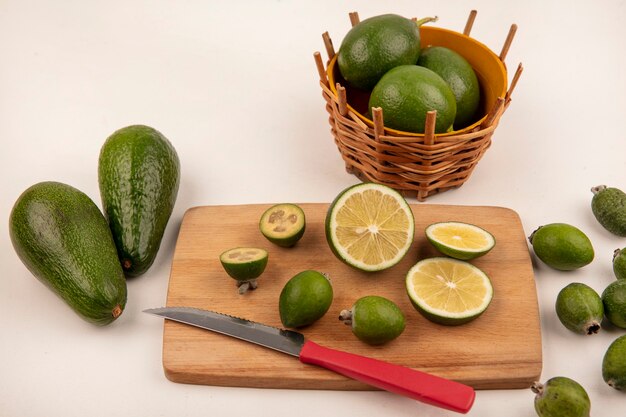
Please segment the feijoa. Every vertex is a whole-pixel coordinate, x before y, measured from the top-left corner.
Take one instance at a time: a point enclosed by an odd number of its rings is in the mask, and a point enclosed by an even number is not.
[[[578,269],[592,262],[594,258],[594,250],[591,242],[584,232],[574,226],[564,223],[551,223],[538,228],[529,236],[529,240],[537,257],[546,264],[554,269],[566,271]]]
[[[538,382],[533,383],[531,390],[536,394],[534,404],[536,412],[539,417],[588,417],[590,414],[591,403],[588,395],[585,389],[577,382],[567,377],[559,376],[550,379],[543,384]]]
[[[249,289],[253,289],[257,288],[257,279],[264,271],[268,262],[268,253],[265,249],[250,247],[237,247],[226,251],[221,254],[219,258],[222,265],[229,276],[237,281],[237,285],[241,294],[245,293]]]
[[[626,335],[623,335],[612,342],[608,348],[604,356],[602,366],[602,373],[604,381],[610,386],[618,390],[622,391],[626,390]]]
[[[618,236],[626,237],[626,193],[617,188],[609,187],[601,185],[592,188],[591,190],[594,194],[591,205],[593,213],[599,223],[608,231]]]
[[[259,227],[261,232],[268,240],[277,245],[283,247],[292,247],[304,236],[306,221],[304,212],[298,205],[289,203],[283,203],[272,206],[263,213],[260,220]]]
[[[307,270],[299,273],[294,276],[286,283],[281,292],[279,298],[279,312],[281,321],[285,327],[297,328],[306,326],[311,324],[323,317],[331,306],[333,298],[333,288],[328,278],[323,274],[317,271],[311,270]]]
[[[615,249],[612,263],[613,267],[613,271],[617,279],[626,279],[626,248],[622,249]]]
[[[626,328],[626,280],[617,280],[608,285],[603,292],[601,297],[603,302],[605,315],[609,322],[617,327]]]
[[[601,298],[595,290],[583,283],[571,283],[562,289],[558,294],[555,307],[558,318],[565,327],[575,333],[591,335],[598,332],[604,315],[604,310]]]
[[[388,342],[398,337],[405,330],[405,318],[399,307],[392,301],[384,297],[371,295],[360,298],[353,305],[350,310],[343,310],[338,318],[346,324],[351,326],[351,330],[356,337],[367,344],[376,345],[380,345]]]

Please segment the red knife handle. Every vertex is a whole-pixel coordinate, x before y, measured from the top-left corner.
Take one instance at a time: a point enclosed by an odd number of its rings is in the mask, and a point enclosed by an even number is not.
[[[323,347],[307,340],[302,348],[299,358],[302,363],[317,365],[380,389],[403,395],[422,402],[460,413],[467,413],[473,405],[475,394],[473,388],[457,382],[409,368],[358,355]]]

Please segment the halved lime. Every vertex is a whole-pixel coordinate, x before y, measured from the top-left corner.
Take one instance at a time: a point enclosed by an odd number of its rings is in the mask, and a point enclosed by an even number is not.
[[[428,319],[439,324],[452,325],[458,325],[466,323],[480,316],[488,308],[493,296],[493,288],[489,277],[480,269],[465,261],[442,257],[422,259],[410,269],[406,277],[406,287],[407,293],[414,307]]]
[[[467,223],[450,221],[431,224],[425,230],[426,237],[441,253],[457,259],[466,260],[470,260],[486,254],[495,246],[496,241],[492,234],[480,227]]]
[[[373,183],[362,183],[348,188],[340,193],[329,207],[325,222],[326,238],[333,253],[345,263],[363,271],[377,271],[389,268],[396,264],[406,255],[414,239],[414,219],[412,211],[406,201],[398,192],[387,186]]]
[[[256,289],[257,285],[256,280],[264,271],[268,262],[268,253],[265,249],[250,247],[237,247],[226,251],[221,254],[219,258],[222,265],[229,276],[236,280],[241,294],[246,292],[248,288]]]
[[[300,207],[295,204],[287,203],[281,203],[273,206],[266,210],[261,217],[259,225],[261,232],[268,240],[277,245],[283,247],[290,247],[295,245],[302,237],[305,231],[305,226],[306,222],[304,212]]]

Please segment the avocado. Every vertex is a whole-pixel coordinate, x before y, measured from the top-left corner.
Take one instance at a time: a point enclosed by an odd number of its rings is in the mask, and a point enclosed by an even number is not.
[[[108,137],[100,151],[98,169],[99,184],[104,213],[110,226],[123,270],[127,277],[139,276],[147,271],[153,263],[159,250],[162,238],[176,201],[180,180],[180,163],[176,151],[167,138],[153,128],[142,125],[132,125],[118,130]]]
[[[626,237],[626,193],[617,188],[609,187],[601,185],[592,188],[591,190],[594,194],[591,204],[593,213],[599,223],[608,231],[618,236]]]
[[[57,182],[41,182],[30,187],[19,196],[10,214],[9,227],[10,238],[17,255],[32,274],[64,300],[81,318],[98,325],[109,324],[121,315],[126,303],[127,295],[126,283],[109,227],[103,215],[95,204],[86,194],[71,186]]]

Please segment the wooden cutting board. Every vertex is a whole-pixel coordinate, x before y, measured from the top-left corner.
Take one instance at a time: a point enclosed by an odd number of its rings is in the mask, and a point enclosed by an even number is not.
[[[454,206],[420,204],[412,205],[416,221],[415,243],[403,261],[388,270],[369,274],[355,270],[336,259],[329,249],[324,232],[324,219],[329,204],[301,204],[306,216],[306,233],[294,248],[281,248],[272,244],[261,235],[258,226],[259,217],[270,205],[207,206],[191,208],[184,215],[172,263],[166,306],[187,306],[209,309],[279,327],[278,297],[285,283],[299,271],[313,269],[329,274],[334,290],[333,304],[326,315],[308,328],[301,329],[307,338],[321,345],[371,357],[418,369],[469,384],[477,389],[526,388],[541,375],[542,363],[541,335],[535,282],[525,234],[519,216],[511,209],[496,207]],[[282,388],[357,390],[372,389],[366,385],[314,366],[301,364],[296,358],[232,338],[171,321],[164,321],[163,366],[167,378],[175,382],[224,386]],[[404,288],[405,273],[418,259],[440,255],[424,237],[424,228],[433,222],[450,220],[469,222],[485,228],[495,236],[497,244],[490,253],[472,262],[490,275],[494,288],[494,297],[487,311],[473,322],[457,327],[448,327],[428,322],[412,307]],[[388,344],[376,347],[368,346],[354,337],[348,327],[338,320],[339,313],[360,297],[371,294],[384,296],[397,303],[406,316],[406,329],[400,337]],[[269,250],[269,262],[256,290],[240,295],[233,280],[224,272],[218,258],[221,252],[237,246],[253,246]]]

